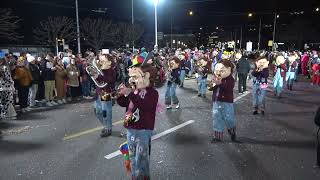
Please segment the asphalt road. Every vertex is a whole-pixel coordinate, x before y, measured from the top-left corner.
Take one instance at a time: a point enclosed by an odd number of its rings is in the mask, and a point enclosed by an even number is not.
[[[237,122],[237,130],[239,143],[232,143],[229,137],[225,136],[225,143],[210,144],[209,137],[212,128],[211,107],[211,95],[209,91],[206,99],[197,97],[194,80],[188,80],[185,84],[185,88],[177,90],[181,105],[181,110],[163,111],[157,115],[155,133],[159,137],[152,142],[151,167],[152,179],[167,180],[193,179],[200,180],[215,179],[232,180],[274,180],[320,180],[320,168],[315,167],[316,154],[315,149],[316,145],[315,140],[316,128],[313,122],[314,113],[320,102],[320,87],[314,87],[305,82],[298,82],[293,92],[285,91],[282,99],[276,99],[270,91],[267,96],[267,108],[265,116],[260,115],[256,116],[252,115],[251,100],[251,93],[237,98],[235,105]],[[114,180],[131,179],[125,174],[122,164],[122,156],[117,156],[107,160],[105,156],[117,151],[119,145],[125,141],[119,134],[125,131],[120,120],[123,118],[124,109],[116,105],[113,109],[114,133],[110,138],[99,138],[100,124],[94,115],[91,102],[78,103],[60,106],[46,111],[31,112],[20,117],[16,121],[1,123],[0,127],[4,132],[4,136],[0,141],[0,180]],[[165,87],[158,89],[163,103]]]

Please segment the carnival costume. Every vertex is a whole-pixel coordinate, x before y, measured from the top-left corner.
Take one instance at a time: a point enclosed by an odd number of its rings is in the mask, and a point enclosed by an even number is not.
[[[127,172],[131,172],[132,178],[134,180],[146,180],[150,179],[150,171],[149,167],[150,161],[151,139],[155,123],[155,118],[159,95],[156,89],[149,83],[153,81],[157,74],[153,74],[154,67],[150,65],[145,65],[144,57],[136,57],[133,61],[133,66],[129,70],[129,75],[130,77],[129,82],[132,88],[133,89],[126,88],[120,95],[117,100],[118,104],[123,107],[126,107],[124,126],[127,130],[127,143],[121,145],[120,150],[124,156],[124,164]]]
[[[235,66],[228,60],[222,60],[222,62],[217,64],[215,68],[214,76],[212,81],[213,85],[212,84],[213,90],[212,100],[213,104],[212,106],[213,124],[213,133],[214,131],[212,142],[218,142],[223,140],[223,135],[225,126],[226,126],[230,135],[232,140],[235,141],[236,139],[236,122],[234,110],[233,99],[233,89],[235,84],[235,80],[232,76],[232,72]]]

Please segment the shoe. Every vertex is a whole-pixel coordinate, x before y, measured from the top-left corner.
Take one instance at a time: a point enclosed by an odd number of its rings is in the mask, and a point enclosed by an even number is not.
[[[88,100],[92,100],[94,98],[90,96],[87,97]]]
[[[63,104],[67,103],[66,99],[62,99]]]
[[[236,141],[236,134],[235,129],[229,129],[228,132],[231,137],[232,142],[233,141]]]
[[[33,110],[29,107],[28,107],[24,109],[26,110],[24,111],[29,112]]]
[[[213,137],[210,142],[213,143],[217,143],[222,142],[222,140],[215,137]]]
[[[174,107],[177,109],[181,108],[180,107],[180,104],[179,103]]]
[[[167,105],[166,108],[167,109],[172,109],[172,106],[171,105]]]
[[[201,95],[202,98],[206,98],[206,95]]]
[[[265,112],[263,111],[260,112],[262,113],[260,114],[265,115]]]
[[[54,101],[51,101],[51,103],[55,106],[56,106],[58,105],[59,104]]]
[[[201,94],[198,94],[198,97],[201,97]]]
[[[253,113],[253,115],[257,115],[258,113],[258,111],[256,109]]]
[[[46,104],[47,107],[52,107],[54,105],[52,103],[48,102]]]
[[[22,113],[26,113],[27,112],[25,108],[22,108],[21,111]]]
[[[100,137],[106,137],[111,136],[112,132],[112,131],[105,128],[101,131]]]
[[[63,104],[62,100],[58,100],[57,103],[61,105],[62,104]]]

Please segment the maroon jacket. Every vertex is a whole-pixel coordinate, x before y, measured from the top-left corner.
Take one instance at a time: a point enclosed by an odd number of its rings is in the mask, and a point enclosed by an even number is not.
[[[218,101],[222,102],[233,103],[233,89],[235,85],[235,81],[231,74],[230,76],[229,76],[226,78],[222,79],[222,83],[220,85],[216,85],[213,90],[212,101],[214,102]]]
[[[285,77],[287,70],[287,68],[285,64],[280,64],[282,65],[276,66],[274,73],[274,75],[275,75],[278,69],[279,67],[281,71],[280,70],[281,77]]]
[[[141,98],[139,94],[135,94],[132,92],[127,96],[129,97],[121,96],[117,99],[117,103],[122,107],[126,107],[126,112],[128,109],[131,100],[134,105],[134,110],[139,109],[139,114],[140,118],[139,121],[135,122],[134,124],[130,124],[127,126],[123,126],[128,129],[144,129],[153,130],[155,122],[156,110],[158,102],[159,95],[157,91],[153,87],[150,87],[146,88],[146,92],[147,91],[144,98]]]
[[[106,87],[102,88],[97,87],[96,90],[97,94],[100,94],[102,90],[103,90],[108,93],[110,93],[115,89],[116,73],[114,69],[112,68],[106,70],[102,70],[103,76],[101,75],[98,76],[97,81],[103,83],[103,82],[108,83]]]

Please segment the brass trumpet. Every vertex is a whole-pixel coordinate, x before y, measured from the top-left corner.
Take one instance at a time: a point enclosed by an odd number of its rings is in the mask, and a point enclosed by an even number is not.
[[[102,71],[98,67],[96,61],[96,59],[93,59],[92,64],[90,64],[90,65],[86,67],[86,71],[93,81],[97,87],[102,88],[108,85],[108,83],[103,82],[101,83],[97,81],[99,80],[95,79],[100,75],[103,76],[103,75]]]

